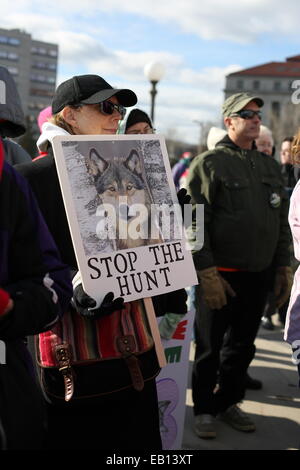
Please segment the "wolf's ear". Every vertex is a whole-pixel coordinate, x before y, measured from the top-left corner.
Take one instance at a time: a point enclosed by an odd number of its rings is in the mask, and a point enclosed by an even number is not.
[[[136,174],[141,175],[142,172],[142,168],[140,158],[136,150],[132,150],[127,158],[125,162],[125,166],[133,172],[138,173]]]
[[[89,155],[86,162],[88,170],[88,173],[94,176],[98,175],[98,173],[102,174],[107,168],[109,164],[106,160],[101,157],[96,150],[94,148],[90,150]]]

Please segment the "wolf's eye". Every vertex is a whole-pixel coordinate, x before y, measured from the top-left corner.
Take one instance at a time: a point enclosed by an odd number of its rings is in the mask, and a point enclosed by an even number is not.
[[[133,187],[133,185],[129,184],[127,186],[127,190],[131,190]]]
[[[112,192],[116,190],[115,189],[114,186],[111,186],[108,188],[110,192],[111,190]]]

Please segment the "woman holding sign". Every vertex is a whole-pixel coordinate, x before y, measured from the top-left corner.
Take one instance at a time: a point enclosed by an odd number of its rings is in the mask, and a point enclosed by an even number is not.
[[[160,369],[141,300],[124,304],[122,298],[114,299],[112,292],[106,295],[100,307],[94,309],[96,302],[83,291],[81,283],[74,288],[73,309],[64,316],[66,324],[61,324],[38,342],[39,349],[38,361],[44,390],[51,403],[49,407],[49,448],[74,449],[161,449],[158,408],[155,379]],[[57,135],[116,134],[119,121],[125,117],[126,107],[135,105],[137,98],[133,91],[126,89],[114,89],[102,78],[96,75],[83,75],[74,77],[64,82],[57,88],[52,104],[53,119],[43,125],[43,132],[38,142],[39,150],[48,150],[48,156],[28,165],[21,165],[17,168],[28,178],[38,199],[40,206],[64,260],[77,273],[77,266],[63,203],[51,146],[52,138]],[[177,291],[171,310],[185,312],[185,291]],[[171,294],[161,296],[161,301],[155,301],[155,306],[163,314]],[[66,347],[66,330],[69,335],[70,348]]]

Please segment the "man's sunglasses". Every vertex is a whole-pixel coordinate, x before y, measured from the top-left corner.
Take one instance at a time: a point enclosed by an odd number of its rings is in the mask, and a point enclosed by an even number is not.
[[[230,117],[239,117],[243,119],[251,119],[255,117],[253,116],[257,116],[260,120],[262,119],[262,115],[261,111],[250,110],[250,109],[248,110],[242,110],[238,112],[232,114]]]
[[[99,105],[100,112],[105,115],[112,115],[114,111],[116,111],[121,115],[121,119],[124,119],[126,113],[126,109],[123,105],[117,104],[115,104],[107,100],[102,102],[101,102],[97,105]]]

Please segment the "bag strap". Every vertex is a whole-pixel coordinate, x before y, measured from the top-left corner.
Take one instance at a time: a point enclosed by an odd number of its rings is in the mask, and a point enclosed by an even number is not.
[[[133,388],[138,391],[141,391],[144,387],[144,381],[142,373],[140,369],[139,360],[134,354],[136,351],[136,344],[133,335],[126,335],[117,338],[116,343],[117,341],[117,346],[122,355],[122,356],[126,363],[131,377]]]
[[[62,374],[64,379],[65,391],[65,400],[66,402],[70,401],[74,393],[74,376],[71,365],[72,355],[71,347],[68,343],[64,343],[55,347],[55,355],[59,366],[59,370]]]
[[[117,338],[117,346],[122,355],[122,356],[126,363],[131,377],[133,388],[138,391],[141,391],[144,387],[144,381],[138,358],[135,356],[136,348],[136,344],[133,335],[126,335]],[[63,376],[65,389],[65,400],[66,402],[70,401],[74,393],[74,373],[72,367],[72,354],[71,345],[67,343],[63,343],[55,346],[55,356],[58,364],[59,370]]]

